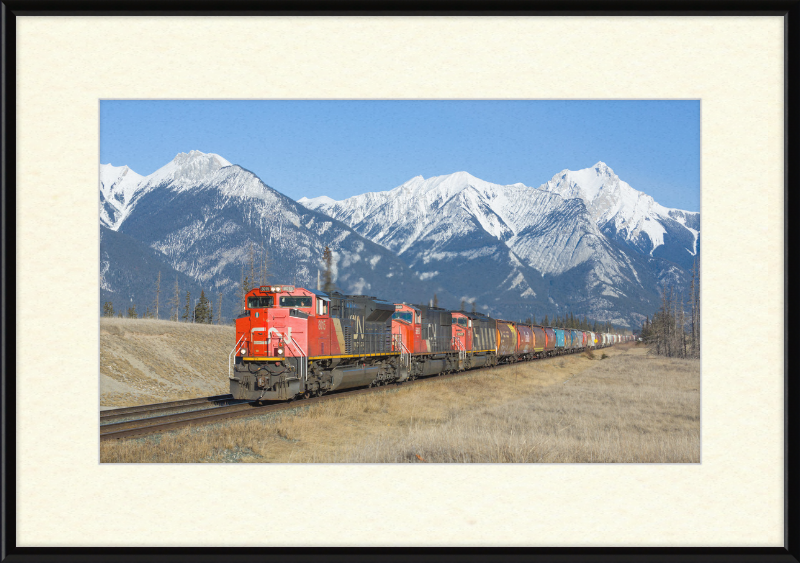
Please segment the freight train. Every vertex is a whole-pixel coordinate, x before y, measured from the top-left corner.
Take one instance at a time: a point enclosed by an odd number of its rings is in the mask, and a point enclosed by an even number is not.
[[[271,285],[255,288],[245,295],[245,311],[236,320],[236,343],[229,356],[230,391],[234,398],[258,401],[308,398],[336,390],[409,381],[416,378],[584,351],[633,340],[634,336],[540,326],[497,319],[482,314],[447,310],[437,307],[390,302],[369,296],[321,292],[288,285]]]

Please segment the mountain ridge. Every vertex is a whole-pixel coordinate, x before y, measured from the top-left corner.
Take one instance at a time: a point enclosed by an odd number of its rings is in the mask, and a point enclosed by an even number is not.
[[[315,287],[318,273],[323,269],[322,250],[327,244],[333,251],[335,280],[340,290],[352,293],[368,293],[399,301],[427,302],[437,292],[441,305],[457,309],[461,301],[476,302],[480,311],[498,316],[561,314],[570,311],[627,326],[635,325],[658,308],[658,288],[669,282],[686,284],[686,266],[670,259],[671,253],[687,252],[688,244],[699,254],[699,213],[665,208],[627,185],[602,161],[583,171],[562,171],[536,189],[521,183],[505,185],[490,183],[463,171],[426,179],[419,175],[390,190],[362,194],[338,201],[326,196],[295,201],[271,187],[252,172],[213,153],[183,152],[148,176],[140,176],[126,166],[100,165],[101,225],[125,235],[158,253],[166,265],[215,294],[223,293],[226,318],[235,314],[242,273],[248,273],[250,245],[260,254],[266,248],[273,260],[273,280]],[[636,221],[655,221],[662,225],[664,236],[657,246],[647,233]],[[632,192],[648,206],[611,201],[614,194],[630,197]],[[106,268],[127,268],[124,256],[106,256]]]

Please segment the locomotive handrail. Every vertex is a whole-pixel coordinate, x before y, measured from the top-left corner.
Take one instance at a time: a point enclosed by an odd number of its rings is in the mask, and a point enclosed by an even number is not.
[[[303,389],[304,391],[306,386],[307,380],[307,357],[305,353],[301,347],[293,337],[289,336],[291,342],[296,348],[300,353],[300,361],[301,363],[299,376],[303,385]]]
[[[410,357],[411,356],[410,351],[403,342],[402,338],[402,334],[396,333],[392,334],[394,342],[395,350],[399,348],[401,363],[407,366],[405,367],[410,367],[411,360]]]
[[[403,361],[406,365],[406,367],[410,367],[411,360],[410,356],[410,352],[401,339],[400,344],[403,350],[401,352],[401,361]]]
[[[246,333],[242,333],[242,335],[236,343],[233,349],[229,355],[229,379],[232,379],[232,371],[231,358],[232,356],[236,351],[239,346],[240,343],[245,336]]]
[[[456,348],[458,351],[460,360],[465,360],[466,358],[466,350],[464,346],[460,341],[458,337],[453,337],[453,340],[456,344]]]

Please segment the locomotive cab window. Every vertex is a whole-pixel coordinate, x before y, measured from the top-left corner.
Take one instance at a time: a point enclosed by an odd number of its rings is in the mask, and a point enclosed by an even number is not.
[[[299,297],[287,296],[281,296],[279,300],[280,307],[295,308],[308,308],[312,307],[312,298],[303,296]]]
[[[392,315],[392,319],[400,320],[412,324],[413,322],[413,313],[407,312],[396,312]]]
[[[261,297],[255,296],[257,297],[249,297],[247,305],[249,309],[260,308],[268,308],[273,306],[274,301],[272,296]]]

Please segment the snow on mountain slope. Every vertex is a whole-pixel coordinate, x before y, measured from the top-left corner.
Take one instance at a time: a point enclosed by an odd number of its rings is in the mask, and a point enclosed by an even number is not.
[[[453,174],[433,177],[426,180],[420,175],[389,191],[363,194],[340,201],[335,201],[325,196],[312,199],[302,198],[298,201],[307,207],[324,213],[351,226],[372,240],[400,254],[436,230],[441,221],[447,219],[440,211],[451,201],[457,201],[459,206],[479,222],[482,229],[499,239],[511,236],[512,230],[506,222],[505,215],[513,214],[505,191],[509,188],[525,187],[520,184],[513,186],[503,186],[487,182],[464,172],[458,172]],[[450,205],[449,210],[455,212],[459,211]]]
[[[176,191],[191,189],[204,185],[208,186],[209,182],[213,182],[213,176],[223,168],[232,166],[230,162],[216,154],[193,150],[188,153],[180,153],[170,162],[145,178],[142,187],[145,191],[160,186],[169,185],[170,189]]]
[[[620,178],[601,160],[592,167],[576,171],[563,170],[538,189],[558,194],[566,199],[580,199],[585,205],[596,225],[605,233],[651,256],[660,256],[677,262],[684,266],[690,265],[696,254],[699,237],[699,213],[667,208],[659,204],[650,196],[634,189]]]
[[[100,166],[99,174],[100,180],[100,219],[102,224],[115,231],[128,214],[132,200],[143,177],[126,166],[115,167],[110,164]]]
[[[413,268],[421,279],[431,279],[458,295],[477,295],[489,310],[506,313],[522,306],[551,310],[578,303],[589,309],[592,301],[605,304],[606,310],[592,310],[597,319],[607,317],[617,305],[608,299],[633,301],[625,307],[637,307],[636,302],[652,303],[656,296],[656,284],[646,258],[630,254],[603,234],[581,200],[519,184],[501,185],[481,180],[465,172],[425,179],[418,176],[390,191],[367,193],[336,202],[328,198],[300,199],[301,203],[348,224],[365,237],[395,252]]]
[[[391,191],[365,194],[338,201],[328,198],[300,199],[300,203],[348,224],[361,234],[403,256],[413,266],[419,260],[436,253],[441,248],[451,246],[455,238],[475,236],[478,231],[507,246],[529,266],[544,274],[559,274],[578,265],[600,250],[588,247],[587,237],[602,241],[605,237],[587,219],[585,207],[567,201],[562,197],[520,184],[504,186],[483,181],[465,172],[425,179],[418,176]],[[419,247],[417,255],[408,251]],[[573,244],[568,242],[574,233]]]
[[[189,153],[180,153],[169,163],[148,176],[144,177],[131,170],[128,166],[115,167],[110,164],[100,165],[101,224],[116,231],[128,216],[141,196],[156,187],[168,184],[175,190],[188,189],[223,167],[231,166],[230,162],[218,155],[194,150]]]
[[[250,275],[250,248],[254,253],[254,268],[258,274],[262,252],[267,249],[271,261],[270,280],[316,288],[318,270],[322,268],[322,254],[326,244],[333,252],[335,283],[340,291],[352,293],[365,292],[411,300],[432,294],[427,283],[421,280],[391,251],[364,238],[342,223],[300,205],[267,185],[251,172],[222,158],[193,151],[178,155],[173,161],[142,180],[137,189],[136,203],[119,227],[119,232],[158,252],[169,266],[193,279],[208,291],[223,294],[223,307],[228,318],[235,312],[242,275]]]

